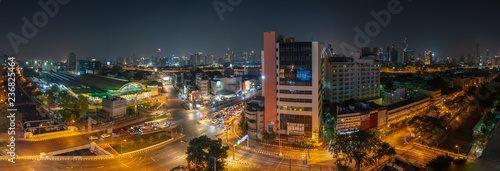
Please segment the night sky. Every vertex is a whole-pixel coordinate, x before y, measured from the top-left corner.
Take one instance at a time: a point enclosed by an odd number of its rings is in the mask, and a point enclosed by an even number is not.
[[[6,35],[11,32],[22,36],[21,31],[23,24],[21,18],[25,16],[31,22],[34,14],[42,9],[35,0],[0,0],[0,47],[6,54],[21,58],[50,59],[57,60],[66,59],[69,52],[75,52],[80,59],[90,56],[100,59],[108,57],[113,60],[118,57],[145,56],[157,55],[157,49],[161,48],[164,56],[180,56],[199,51],[221,57],[228,47],[236,51],[260,51],[263,47],[263,31],[277,31],[287,36],[293,36],[300,41],[314,40],[333,45],[335,52],[340,54],[339,43],[344,42],[354,46],[355,32],[353,28],[357,26],[363,30],[368,22],[376,20],[370,14],[371,9],[375,11],[386,10],[389,0],[365,1],[357,0],[327,1],[283,0],[270,1],[244,0],[231,11],[225,11],[223,22],[219,18],[211,0],[200,1],[188,0],[171,1],[159,0],[73,0],[64,5],[60,5],[59,12],[47,22],[28,43],[19,45],[19,53],[15,53]],[[481,55],[486,55],[486,49],[490,49],[490,56],[500,54],[500,19],[499,2],[491,0],[482,0],[462,2],[453,1],[403,0],[399,2],[403,8],[401,13],[392,15],[391,22],[376,36],[372,38],[368,47],[385,47],[395,44],[398,50],[402,50],[404,36],[408,37],[409,47],[422,54],[424,50],[431,50],[439,57],[456,57],[474,52],[476,43],[480,44]],[[219,0],[224,4],[230,4],[225,0]]]

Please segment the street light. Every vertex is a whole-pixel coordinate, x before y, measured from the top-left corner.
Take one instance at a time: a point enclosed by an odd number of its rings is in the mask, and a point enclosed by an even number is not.
[[[39,139],[40,137],[40,133],[42,125],[41,123],[39,126]]]
[[[126,138],[125,140],[121,141],[121,151],[120,149],[121,152],[119,153],[122,153],[123,142],[126,142]]]
[[[454,146],[457,148],[457,154],[459,154],[459,146],[458,145]]]

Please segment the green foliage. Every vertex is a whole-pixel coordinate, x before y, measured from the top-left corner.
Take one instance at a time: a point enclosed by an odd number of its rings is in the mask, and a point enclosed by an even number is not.
[[[451,157],[446,155],[440,155],[428,162],[426,165],[430,170],[448,170],[448,168],[454,161],[455,160]]]
[[[66,94],[66,95],[62,97],[60,101],[60,107],[64,108],[61,112],[62,120],[65,123],[70,123],[74,120],[76,122],[80,121],[80,116],[88,111],[88,100],[85,96],[81,96],[81,95],[77,98],[72,96],[68,94]]]
[[[58,86],[54,85],[52,87],[51,85],[50,91],[52,95],[57,96],[61,93],[61,92]]]
[[[10,123],[11,123],[10,118],[6,117],[10,115],[10,112],[8,112],[2,108],[1,109],[0,115],[3,117],[0,117],[0,125],[3,125],[0,127],[0,131],[3,133],[7,133]],[[23,115],[24,114],[20,112],[16,112],[15,117],[15,121],[16,125],[22,122]]]
[[[429,135],[433,132],[432,131],[438,128],[442,128],[442,125],[441,120],[435,117],[427,116],[423,115],[425,116],[415,116],[407,122],[411,130],[417,134],[422,136]]]
[[[325,120],[323,124],[324,125],[324,129],[322,134],[321,135],[324,141],[324,143],[328,143],[332,140],[335,140],[337,136],[336,129],[336,120],[333,113],[337,111],[333,111],[325,114]],[[335,109],[337,108],[333,108],[331,109]]]
[[[222,140],[220,139],[216,140],[212,140],[210,144],[209,144],[207,157],[205,158],[206,160],[207,165],[205,169],[208,170],[214,170],[214,162],[212,162],[214,159],[214,157],[216,161],[215,166],[216,164],[216,170],[225,170],[225,163],[224,161],[228,156],[227,152],[229,148],[228,146],[223,146],[222,144]]]
[[[263,134],[262,140],[263,139],[267,141],[270,140],[274,140],[276,137],[276,135],[274,131],[270,133],[266,131],[264,131]]]
[[[227,150],[230,148],[222,145],[222,139],[212,140],[205,135],[196,138],[192,139],[189,143],[189,145],[186,151],[187,156],[186,160],[191,163],[195,163],[195,165],[199,165],[205,167],[206,170],[214,170],[214,158],[216,158],[216,170],[225,170],[225,164],[224,160],[228,157]]]
[[[243,114],[242,112],[241,117],[239,121],[239,128],[244,132],[246,132],[248,127],[247,126],[246,118],[244,116],[244,112]]]
[[[313,140],[308,138],[305,138],[300,141],[300,146],[302,147],[309,148],[314,146],[314,142]]]
[[[441,89],[442,94],[445,95],[449,94],[451,92],[449,87],[449,83],[445,81],[445,80],[440,77],[434,77],[434,78],[427,80],[427,84],[431,87],[432,87],[436,88]]]
[[[350,164],[354,162],[357,170],[358,170],[363,166],[367,166],[372,165],[376,163],[384,156],[394,156],[396,153],[395,148],[377,138],[374,132],[369,130],[367,131],[361,130],[346,136],[339,136],[335,144],[330,147],[336,165],[341,165],[345,166]]]

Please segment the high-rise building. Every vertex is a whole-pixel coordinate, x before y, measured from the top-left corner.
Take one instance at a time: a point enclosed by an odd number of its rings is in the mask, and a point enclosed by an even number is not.
[[[475,53],[476,51],[476,55],[475,57],[477,60],[476,64],[478,64],[478,66],[482,66],[483,64],[483,60],[481,55],[480,57],[479,44],[478,42],[476,45],[476,49]]]
[[[190,57],[190,65],[193,66],[197,66],[202,65],[202,52],[198,52],[198,53],[191,54]]]
[[[288,142],[296,142],[304,137],[317,138],[320,130],[320,116],[322,112],[321,79],[321,46],[317,41],[305,42],[285,41],[284,36],[274,31],[270,32],[264,32],[264,45],[262,67],[263,71],[263,93],[266,105],[265,110],[265,123],[267,132],[277,132],[282,135],[287,135]]]
[[[333,103],[340,103],[352,99],[357,100],[372,99],[378,97],[380,94],[379,88],[380,84],[380,65],[378,61],[373,58],[360,57],[355,54],[351,57],[341,56],[328,57],[324,59],[324,83],[323,87],[325,99]]]
[[[425,59],[424,64],[426,65],[430,65],[431,63],[432,56],[432,52],[430,51],[425,51]]]
[[[377,55],[377,59],[380,61],[385,61],[386,60],[384,55],[384,51],[383,48],[379,48],[378,51]]]
[[[76,69],[77,63],[76,54],[73,52],[72,52],[68,54],[67,65],[68,63],[68,70],[71,71],[75,71]]]
[[[491,59],[489,55],[489,49],[487,49],[486,52],[486,65],[489,66],[490,66],[492,62],[491,63]]]
[[[224,58],[225,62],[231,62],[231,60],[233,60],[235,56],[234,53],[234,51],[231,51],[230,48],[228,48]]]
[[[391,63],[396,64],[398,63],[398,51],[396,49],[395,45],[392,45],[390,56]]]

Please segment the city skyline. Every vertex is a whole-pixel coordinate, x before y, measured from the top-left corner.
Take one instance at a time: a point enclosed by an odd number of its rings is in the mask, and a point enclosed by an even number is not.
[[[17,10],[2,10],[3,21],[7,24],[0,30],[0,35],[5,35],[0,41],[0,47],[7,55],[27,59],[43,59],[64,60],[69,52],[75,52],[78,58],[89,56],[100,59],[107,57],[112,60],[123,57],[155,55],[160,47],[164,56],[188,56],[188,52],[203,52],[209,54],[214,54],[214,58],[222,57],[228,48],[237,51],[261,51],[263,46],[261,39],[262,32],[278,30],[283,34],[296,36],[298,41],[317,41],[325,44],[332,44],[335,53],[342,53],[341,46],[342,42],[358,48],[354,39],[358,33],[353,28],[357,27],[364,32],[367,24],[376,20],[370,11],[377,13],[388,8],[387,4],[392,1],[358,3],[354,2],[318,2],[310,5],[300,1],[263,2],[245,1],[231,5],[227,1],[209,1],[193,3],[187,2],[157,2],[151,1],[139,4],[138,1],[121,1],[118,5],[112,1],[103,2],[95,1],[70,1],[65,4],[60,4],[58,10],[53,16],[49,16],[47,24],[38,28],[38,32],[25,43],[19,44],[17,55],[7,35],[13,33],[22,36],[23,17],[32,22],[32,16],[43,9],[37,2],[25,3],[5,0],[0,3],[0,8],[19,9]],[[491,56],[497,55],[500,47],[499,37],[494,28],[500,25],[492,22],[498,20],[498,16],[494,14],[494,3],[484,1],[468,4],[422,1],[393,1],[400,2],[398,14],[392,14],[390,22],[384,27],[380,27],[380,33],[373,36],[367,46],[383,48],[395,44],[397,51],[403,51],[403,38],[408,37],[408,48],[415,50],[417,56],[428,49],[442,59],[449,57],[457,59],[462,55],[475,54],[476,43],[479,43],[480,55],[485,56],[488,48]],[[221,19],[214,5],[215,2],[221,7],[228,4],[231,9],[224,12]],[[287,14],[285,18],[277,14]]]

